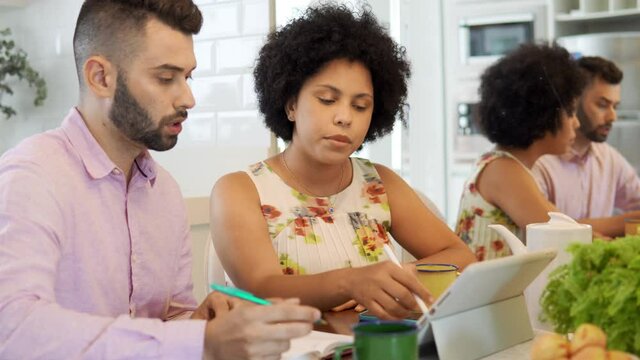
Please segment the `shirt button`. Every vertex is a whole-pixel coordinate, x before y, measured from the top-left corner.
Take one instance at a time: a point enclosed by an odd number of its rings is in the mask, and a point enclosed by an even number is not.
[[[111,172],[115,175],[120,175],[121,173],[122,172],[118,169],[115,169]]]
[[[133,263],[137,262],[137,257],[134,253],[134,255],[132,255],[132,261]]]

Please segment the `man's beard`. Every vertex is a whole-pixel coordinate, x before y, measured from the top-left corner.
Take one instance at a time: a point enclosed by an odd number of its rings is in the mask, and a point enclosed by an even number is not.
[[[120,72],[119,74],[112,106],[109,112],[109,118],[113,123],[126,137],[135,142],[145,145],[146,148],[158,151],[164,151],[173,148],[177,142],[177,135],[163,135],[162,130],[167,126],[187,118],[187,110],[179,110],[174,114],[162,118],[156,127],[149,114],[138,102],[129,91],[124,73]]]
[[[603,135],[598,132],[599,129],[607,128],[610,129],[612,124],[610,123],[596,127],[593,126],[591,121],[588,116],[583,109],[582,104],[580,104],[577,109],[577,116],[579,120],[580,124],[580,128],[578,129],[585,137],[591,141],[600,143],[607,141],[608,133]]]

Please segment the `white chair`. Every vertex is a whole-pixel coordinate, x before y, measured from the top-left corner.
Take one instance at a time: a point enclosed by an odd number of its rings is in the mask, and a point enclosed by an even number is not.
[[[414,190],[420,199],[430,211],[440,219],[440,220],[445,221],[445,219],[442,213],[438,208],[433,201],[429,199],[426,195],[419,190],[414,188]]]
[[[212,239],[210,233],[205,244],[204,255],[205,287],[206,285],[205,293],[207,294],[211,292],[210,285],[214,283],[219,284],[225,284],[227,283],[225,274],[224,269],[217,255]]]
[[[445,220],[444,216],[434,203],[423,193],[419,190],[414,188],[414,190],[420,199],[429,210],[441,220],[444,222]],[[401,256],[402,262],[411,262],[416,260],[416,258],[412,256],[409,252],[402,248],[402,254]]]

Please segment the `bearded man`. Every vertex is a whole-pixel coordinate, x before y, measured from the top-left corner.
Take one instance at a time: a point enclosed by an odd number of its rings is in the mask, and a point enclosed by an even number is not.
[[[640,180],[635,170],[619,152],[605,142],[613,124],[617,117],[616,111],[620,102],[623,73],[613,62],[600,57],[582,57],[576,61],[586,77],[588,83],[580,98],[577,113],[580,124],[575,141],[570,151],[563,155],[545,155],[538,160],[532,169],[541,189],[548,199],[562,212],[576,219],[591,218],[596,221],[601,234],[610,237],[624,235],[624,218],[640,216]]]

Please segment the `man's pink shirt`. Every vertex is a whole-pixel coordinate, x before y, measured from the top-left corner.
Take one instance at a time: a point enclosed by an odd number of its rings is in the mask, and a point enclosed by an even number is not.
[[[179,188],[171,176],[146,153],[137,157],[129,187],[122,171],[115,166],[88,130],[79,112],[73,108],[59,128],[29,138],[0,157],[0,359],[42,359],[98,358],[105,359],[201,359],[204,340],[205,321],[185,320],[197,305],[192,294],[191,265],[191,246],[185,208]]]
[[[616,149],[605,143],[597,143],[593,142],[585,154],[580,155],[573,151],[561,156],[551,155],[544,155],[535,164],[532,170],[541,189],[548,199],[562,212],[576,219],[587,218],[608,217],[613,215],[616,209],[625,212],[640,209],[640,180],[635,170]]]

